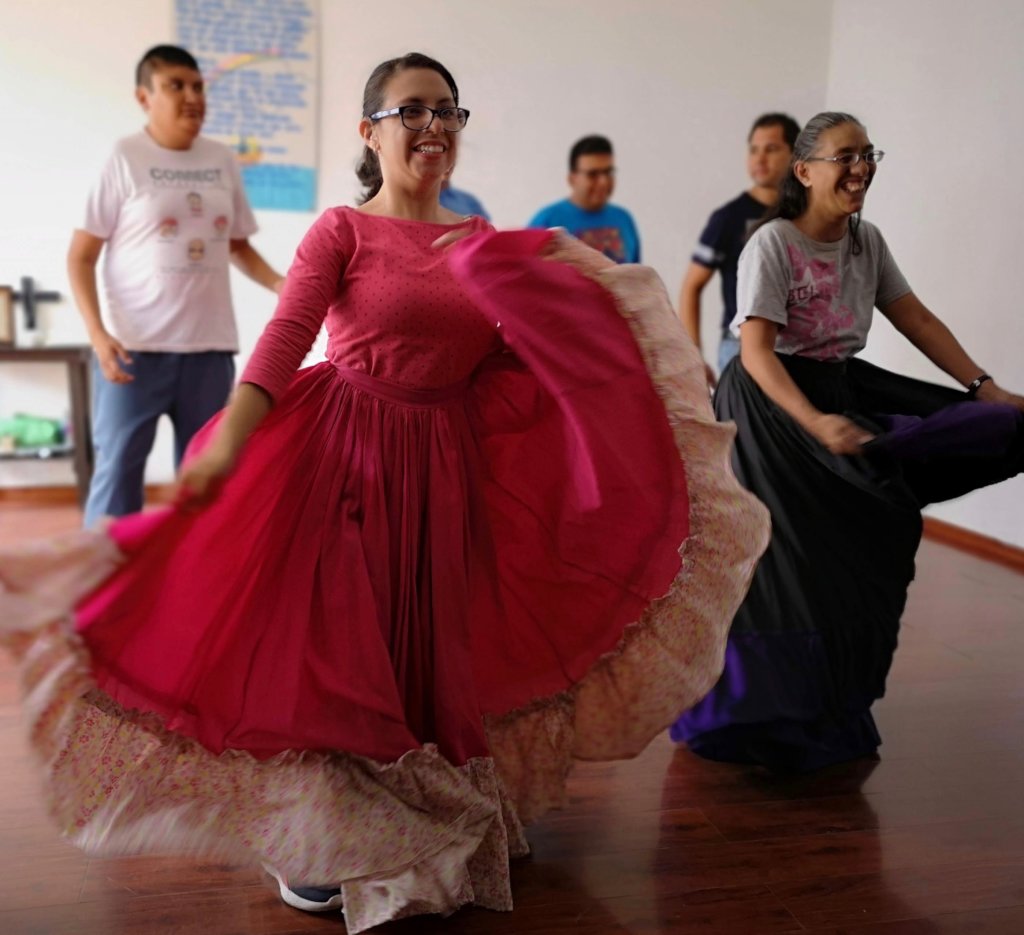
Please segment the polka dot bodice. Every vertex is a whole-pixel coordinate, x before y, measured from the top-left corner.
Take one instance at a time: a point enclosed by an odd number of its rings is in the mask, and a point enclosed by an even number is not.
[[[498,343],[497,328],[472,303],[451,272],[444,250],[431,246],[435,240],[454,226],[378,216],[343,207],[326,210],[306,235],[297,252],[275,315],[263,334],[241,379],[262,386],[275,398],[284,390],[315,338],[325,318],[329,337],[327,355],[332,362],[388,381],[415,388],[437,388],[462,381]],[[473,217],[462,224],[473,232],[490,229],[487,222]]]

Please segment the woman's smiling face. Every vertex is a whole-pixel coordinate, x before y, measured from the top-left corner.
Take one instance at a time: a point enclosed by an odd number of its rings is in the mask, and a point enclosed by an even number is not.
[[[385,182],[418,189],[435,182],[439,184],[454,167],[457,155],[459,132],[445,132],[436,116],[425,130],[410,130],[405,127],[400,116],[394,115],[371,121],[365,118],[361,125],[361,132],[368,145],[377,152]],[[440,73],[428,68],[410,68],[398,72],[388,82],[382,111],[410,104],[421,104],[435,110],[456,106],[452,91]]]
[[[819,216],[835,218],[852,215],[862,210],[867,191],[873,180],[877,166],[862,159],[852,166],[846,166],[821,158],[839,156],[847,153],[866,154],[874,149],[863,126],[855,123],[845,123],[822,132],[813,159],[800,162],[796,168],[798,178],[808,189],[808,208]]]

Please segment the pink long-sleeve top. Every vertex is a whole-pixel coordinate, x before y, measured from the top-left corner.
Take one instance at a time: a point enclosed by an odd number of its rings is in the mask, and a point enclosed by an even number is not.
[[[325,319],[328,333],[327,357],[332,363],[412,388],[436,388],[456,383],[468,376],[498,344],[497,329],[474,305],[451,272],[444,251],[431,246],[434,241],[454,226],[371,215],[348,207],[330,208],[316,221],[299,246],[273,319],[268,323],[241,378],[264,389],[276,401],[285,390],[312,345]],[[462,223],[472,232],[491,229],[487,222],[475,216]]]

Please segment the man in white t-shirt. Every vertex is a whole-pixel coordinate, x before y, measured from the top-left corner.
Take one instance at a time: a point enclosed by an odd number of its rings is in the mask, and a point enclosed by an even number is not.
[[[102,515],[120,516],[142,509],[144,469],[161,415],[168,414],[174,425],[177,463],[195,432],[225,404],[234,382],[234,356],[239,346],[229,285],[229,262],[263,286],[277,293],[284,281],[248,242],[257,229],[231,149],[199,136],[205,114],[204,82],[195,59],[183,48],[161,45],[148,50],[136,69],[136,97],[149,119],[144,130],[118,142],[88,200],[84,225],[75,231],[67,259],[71,287],[94,349],[93,424],[96,464],[85,513],[86,526]],[[101,317],[95,269],[105,245],[103,280],[107,317]]]

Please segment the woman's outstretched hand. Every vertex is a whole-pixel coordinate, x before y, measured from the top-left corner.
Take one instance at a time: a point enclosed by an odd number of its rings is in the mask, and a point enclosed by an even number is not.
[[[198,454],[183,465],[176,480],[175,505],[186,510],[200,510],[216,498],[225,480],[233,471],[235,464],[249,437],[269,412],[274,402],[268,392],[254,383],[243,381],[236,389],[216,428],[209,444]]]
[[[976,392],[975,397],[978,401],[989,403],[999,403],[1012,405],[1024,412],[1024,397],[1005,390],[1000,387],[993,381],[989,380],[983,383]]]
[[[447,232],[435,240],[431,245],[434,249],[443,249],[476,232],[472,228],[465,226],[460,226]]]
[[[850,455],[861,453],[862,446],[873,438],[872,434],[846,417],[836,414],[820,414],[808,428],[811,434],[816,438],[833,454]]]
[[[225,480],[233,470],[236,456],[214,442],[182,467],[177,477],[174,501],[175,505],[189,511],[196,511],[205,507],[216,498]]]

